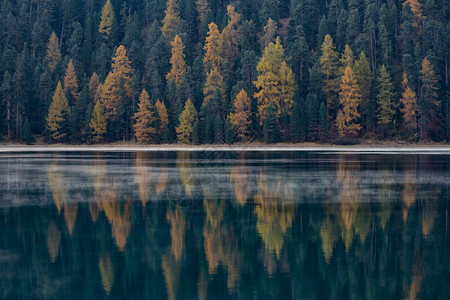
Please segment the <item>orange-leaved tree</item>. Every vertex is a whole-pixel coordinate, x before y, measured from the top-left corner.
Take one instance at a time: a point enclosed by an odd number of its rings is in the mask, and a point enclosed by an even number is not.
[[[229,116],[231,124],[239,140],[243,141],[247,141],[249,137],[249,134],[251,122],[251,101],[244,89],[241,89],[233,103],[234,110]]]
[[[357,136],[362,126],[358,123],[360,116],[358,110],[361,98],[355,76],[350,66],[347,66],[344,71],[344,73],[342,76],[342,82],[340,86],[339,97],[339,102],[341,106],[338,112],[336,120],[336,125],[340,136]]]
[[[183,52],[184,46],[182,40],[177,34],[171,43],[172,49],[171,51],[172,55],[170,59],[171,66],[171,70],[166,76],[167,82],[173,79],[178,87],[181,84],[183,77],[184,72],[185,74],[186,68],[185,56]]]
[[[150,101],[149,95],[145,89],[142,90],[139,100],[138,109],[133,118],[135,119],[136,123],[134,124],[135,136],[139,143],[149,143],[153,141],[155,136],[156,132],[155,124],[156,120],[153,107]]]

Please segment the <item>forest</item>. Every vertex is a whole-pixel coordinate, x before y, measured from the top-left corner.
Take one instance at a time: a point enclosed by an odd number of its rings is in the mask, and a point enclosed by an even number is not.
[[[450,45],[450,4],[445,0],[240,0],[233,1],[211,0],[81,0],[4,0],[1,5],[0,34],[0,141],[30,143],[38,139],[50,143],[106,143],[120,141],[134,141],[147,144],[160,143],[207,144],[262,141],[267,143],[288,142],[313,142],[354,143],[361,139],[376,140],[403,140],[411,142],[450,141],[450,108],[448,64]]]

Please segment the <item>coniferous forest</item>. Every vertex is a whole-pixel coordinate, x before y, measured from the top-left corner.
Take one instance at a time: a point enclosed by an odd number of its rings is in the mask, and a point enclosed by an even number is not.
[[[403,139],[412,142],[450,140],[450,108],[448,64],[450,47],[450,3],[445,0],[285,0],[131,0],[5,0],[1,3],[0,36],[0,140],[30,143],[39,136],[49,143],[98,143],[135,140],[140,143],[175,143],[198,144],[264,141],[268,143],[285,142],[348,142],[360,139],[381,140]]]

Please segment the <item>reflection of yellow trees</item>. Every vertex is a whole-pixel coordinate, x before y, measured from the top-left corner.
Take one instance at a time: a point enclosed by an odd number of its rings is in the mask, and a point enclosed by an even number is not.
[[[101,196],[102,192],[105,188],[104,185],[107,173],[105,161],[99,157],[91,161],[93,162],[90,168],[91,175],[92,181],[94,188],[94,201],[89,201],[89,209],[92,221],[95,223],[97,220],[99,215],[101,203]]]
[[[420,299],[419,294],[422,288],[422,284],[423,278],[421,270],[421,263],[420,259],[416,257],[416,262],[413,267],[412,274],[412,280],[407,292],[405,296],[405,300],[413,300]]]
[[[207,285],[208,287],[207,281],[207,277],[204,270],[202,269],[200,272],[200,274],[197,283],[198,298],[199,300],[203,300],[207,299]]]
[[[71,204],[64,203],[64,216],[70,236],[72,236],[76,221],[78,209],[78,204],[77,200],[73,200]]]
[[[159,195],[165,191],[163,190],[165,190],[168,178],[169,175],[167,166],[161,164],[159,170],[159,176],[158,181],[156,185],[156,191],[157,195]]]
[[[60,243],[61,241],[61,231],[57,228],[55,223],[53,221],[49,224],[47,232],[47,247],[51,262],[53,263],[55,262],[58,255]]]
[[[415,203],[417,191],[417,185],[416,187],[417,179],[416,174],[411,172],[405,172],[404,177],[404,184],[402,192],[402,200],[403,204],[402,207],[402,211],[403,221],[406,222],[409,210],[411,206]]]
[[[131,212],[131,201],[128,201],[122,204],[118,200],[118,190],[115,181],[113,181],[109,189],[102,193],[102,207],[105,214],[112,228],[112,234],[115,240],[117,246],[120,251],[124,251],[125,246],[126,244],[127,238],[131,231],[131,223],[132,219]]]
[[[177,261],[179,261],[182,255],[184,247],[184,240],[186,228],[186,223],[184,215],[182,210],[178,206],[174,212],[167,210],[166,217],[167,221],[170,225],[170,233],[172,241],[171,245],[171,249],[172,253]]]
[[[238,165],[234,165],[231,169],[230,176],[230,182],[234,184],[234,191],[237,202],[243,207],[246,203],[251,191],[249,181],[249,175],[248,168],[243,167]]]
[[[204,206],[206,213],[206,220],[203,231],[205,253],[208,264],[208,270],[209,274],[215,274],[220,263],[227,267],[228,272],[227,285],[230,290],[234,288],[240,277],[240,259],[238,249],[238,243],[233,227],[227,228],[222,222],[224,217],[225,207],[225,201],[218,201],[204,200]]]
[[[152,179],[151,175],[146,167],[146,162],[148,158],[148,152],[137,152],[135,160],[135,180],[138,186],[140,199],[144,208],[149,199],[151,190]]]
[[[53,196],[53,199],[57,208],[58,214],[60,214],[62,206],[65,202],[69,188],[69,184],[66,177],[64,177],[62,172],[61,167],[53,163],[48,167],[47,172],[48,180],[51,192]]]
[[[177,154],[176,166],[179,169],[181,182],[183,183],[185,190],[185,192],[187,196],[191,196],[192,192],[192,188],[195,182],[194,177],[192,171],[192,163],[190,157],[190,152],[182,151],[178,151]]]
[[[267,250],[275,252],[279,258],[284,242],[284,237],[287,231],[292,225],[295,209],[292,203],[293,199],[293,193],[292,189],[287,187],[281,183],[281,179],[279,179],[275,182],[268,183],[265,178],[265,176],[261,173],[258,180],[258,192],[255,197],[255,201],[257,205],[255,209],[255,213],[257,217],[257,231],[263,240]]]
[[[103,254],[99,259],[99,269],[101,277],[102,285],[107,295],[109,295],[112,288],[113,283],[114,279],[114,272],[111,260],[109,254]]]
[[[380,207],[377,214],[377,218],[382,229],[385,230],[388,222],[391,217],[392,213],[394,198],[394,193],[392,187],[395,182],[394,177],[393,179],[392,171],[386,170],[382,173],[383,179],[384,184],[381,191],[377,194],[379,195]]]
[[[325,259],[328,264],[333,256],[333,250],[336,243],[338,239],[338,227],[331,217],[325,217],[322,221],[320,232],[322,251]]]
[[[421,221],[422,228],[422,232],[425,238],[427,238],[431,232],[434,226],[436,215],[437,217],[437,209],[439,196],[441,192],[440,188],[436,188],[431,194],[431,198],[427,199],[424,200],[422,204]]]
[[[167,252],[163,255],[161,265],[162,263],[162,268],[166,284],[167,293],[170,300],[176,299],[180,273],[180,264],[171,253]]]

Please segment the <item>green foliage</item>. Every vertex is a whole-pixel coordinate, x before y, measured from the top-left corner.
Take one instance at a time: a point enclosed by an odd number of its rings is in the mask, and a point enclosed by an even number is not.
[[[25,119],[19,133],[19,141],[23,143],[30,144],[34,141],[34,138],[31,131],[31,127],[29,122],[27,118],[25,118]]]

